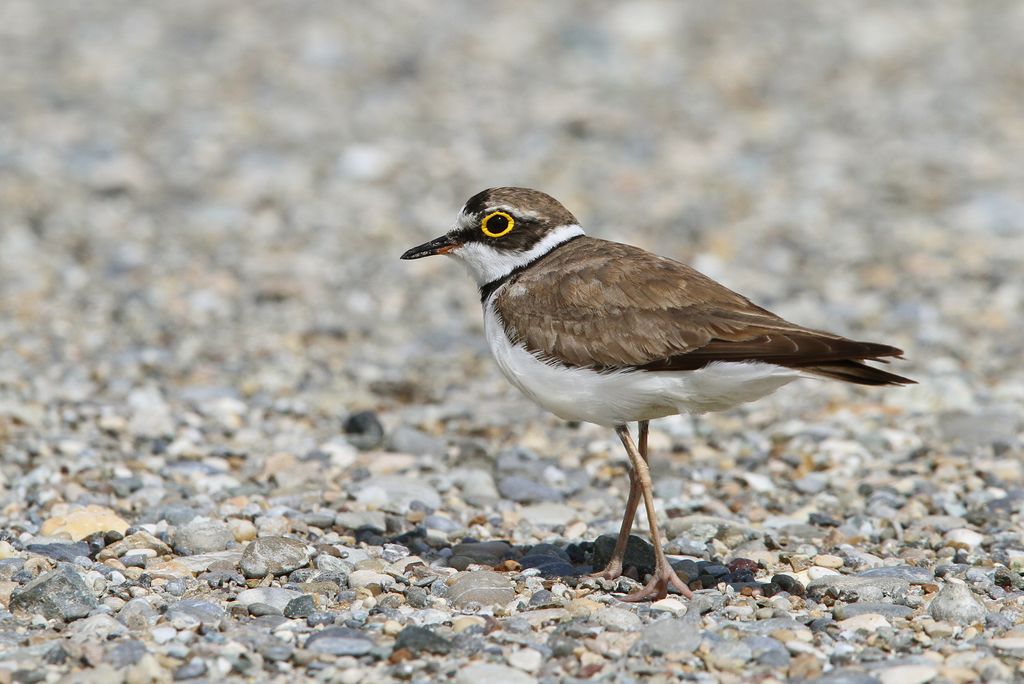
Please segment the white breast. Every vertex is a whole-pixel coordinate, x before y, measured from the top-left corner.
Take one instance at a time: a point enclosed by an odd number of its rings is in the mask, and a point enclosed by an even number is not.
[[[493,305],[496,293],[485,303],[484,328],[490,349],[501,371],[510,382],[537,404],[564,419],[584,421],[606,426],[617,426],[631,421],[646,420],[682,413],[701,413],[726,409],[761,398],[801,376],[800,372],[771,364],[756,362],[733,363],[717,361],[697,371],[628,371],[600,372],[545,362],[521,346],[512,344]]]

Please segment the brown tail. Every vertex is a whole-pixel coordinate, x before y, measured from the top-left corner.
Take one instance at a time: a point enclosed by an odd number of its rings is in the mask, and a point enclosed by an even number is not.
[[[817,365],[802,367],[800,369],[812,374],[857,384],[879,386],[916,384],[916,381],[870,366],[856,360],[842,360],[824,363]]]

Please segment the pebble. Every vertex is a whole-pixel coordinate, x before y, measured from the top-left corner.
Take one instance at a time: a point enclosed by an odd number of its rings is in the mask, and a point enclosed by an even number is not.
[[[277,576],[287,574],[308,564],[310,559],[310,551],[306,544],[298,540],[285,537],[263,537],[248,544],[242,554],[239,566],[244,577],[251,578],[262,578],[269,574]]]
[[[315,633],[309,636],[304,643],[304,648],[311,651],[336,656],[361,656],[370,652],[374,645],[373,641],[364,633],[355,629],[344,627],[331,627]]]
[[[939,675],[939,669],[930,665],[910,664],[884,668],[876,672],[880,684],[924,684],[933,680]]]
[[[78,541],[97,533],[113,531],[123,536],[129,527],[129,523],[119,516],[111,509],[96,505],[88,505],[61,516],[55,516],[44,521],[40,527],[40,534],[47,536],[59,536],[66,535],[74,541]]]
[[[442,504],[438,492],[424,482],[416,479],[400,476],[380,476],[360,483],[355,500],[364,505],[372,505],[381,509],[401,513],[406,513],[415,502],[432,510],[438,509]]]
[[[484,606],[500,605],[505,604],[515,598],[515,591],[508,577],[499,573],[487,571],[462,572],[452,581],[448,588],[448,599],[456,608],[464,608],[474,603]]]
[[[643,654],[658,655],[683,655],[693,653],[701,643],[700,617],[697,611],[691,611],[679,618],[665,618],[654,621],[644,627],[641,631],[639,639],[634,644],[633,649]]]
[[[537,678],[520,670],[502,665],[489,663],[473,663],[459,669],[455,677],[456,684],[479,684],[483,682],[501,682],[505,684],[536,684]]]
[[[431,630],[413,625],[407,625],[398,635],[394,644],[394,650],[406,649],[414,654],[429,653],[440,655],[446,655],[452,651],[453,645],[449,640],[437,635]]]
[[[839,621],[838,625],[840,629],[854,631],[861,630],[869,632],[874,632],[880,629],[892,627],[889,621],[881,614],[867,612],[869,613],[860,613]]]
[[[947,581],[937,595],[933,598],[928,606],[928,612],[934,619],[960,625],[969,625],[984,621],[987,611],[974,596],[970,588],[965,584],[954,581]]]
[[[197,518],[178,528],[174,536],[174,550],[181,555],[190,556],[222,551],[234,544],[234,536],[227,524],[221,521]]]
[[[260,587],[240,591],[234,600],[236,604],[243,607],[247,607],[255,603],[261,603],[272,607],[281,613],[293,599],[303,596],[301,592],[293,590],[275,587]]]
[[[620,608],[608,607],[600,610],[594,615],[595,621],[607,628],[616,631],[634,631],[640,628],[642,623],[639,617],[631,611]]]
[[[11,593],[9,607],[12,612],[21,611],[38,614],[51,619],[59,618],[65,621],[70,621],[84,617],[97,607],[98,603],[92,591],[86,584],[82,577],[71,565],[62,563],[55,569],[38,577]]]

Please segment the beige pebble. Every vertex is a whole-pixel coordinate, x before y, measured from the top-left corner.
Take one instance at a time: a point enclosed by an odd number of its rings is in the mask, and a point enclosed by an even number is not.
[[[817,566],[826,568],[835,569],[841,568],[845,563],[841,557],[830,554],[818,554],[812,558],[812,563]]]
[[[227,525],[235,540],[239,542],[251,541],[257,538],[257,530],[255,525],[249,520],[236,518],[231,518],[227,520]]]
[[[78,541],[98,532],[115,531],[123,535],[130,525],[111,509],[96,505],[88,505],[81,509],[70,512],[66,515],[60,515],[52,517],[43,522],[40,528],[40,533],[44,536],[60,536],[67,535],[73,540]]]
[[[884,616],[876,613],[865,613],[838,622],[839,629],[852,631],[863,630],[872,632],[882,628],[889,628],[891,626]]]
[[[468,615],[455,618],[452,623],[452,628],[454,632],[461,633],[474,627],[485,627],[486,623],[485,619],[481,617],[473,615]]]

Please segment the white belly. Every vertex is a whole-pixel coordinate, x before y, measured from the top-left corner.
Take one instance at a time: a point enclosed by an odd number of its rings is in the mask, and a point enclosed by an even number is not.
[[[801,376],[799,372],[771,364],[756,362],[715,362],[697,371],[628,371],[602,372],[548,363],[539,359],[523,347],[512,345],[490,301],[485,305],[484,328],[490,349],[501,371],[510,382],[537,404],[564,419],[589,422],[604,426],[614,426],[633,421],[646,420],[682,413],[700,413],[723,410],[764,397]]]

